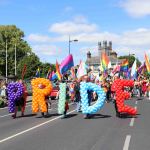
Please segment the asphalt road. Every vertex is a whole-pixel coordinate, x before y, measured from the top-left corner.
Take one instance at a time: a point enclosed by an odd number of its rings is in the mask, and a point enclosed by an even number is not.
[[[5,107],[5,109],[0,109],[0,150],[64,150],[150,150],[150,129],[149,131],[150,123],[150,101],[147,99],[139,99],[135,98],[130,101],[125,102],[138,109],[138,114],[136,118],[117,118],[115,115],[114,105],[111,103],[106,103],[102,109],[90,119],[84,119],[83,114],[75,112],[75,105],[70,103],[68,118],[62,119],[57,113],[57,103],[53,101],[52,109],[49,110],[50,114],[49,118],[41,118],[40,112],[37,116],[33,115],[32,116],[30,103],[27,104],[26,114],[24,118],[19,117],[13,120]]]

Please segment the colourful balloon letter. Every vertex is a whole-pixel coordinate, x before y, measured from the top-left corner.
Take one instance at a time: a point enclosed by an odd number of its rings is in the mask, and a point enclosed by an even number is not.
[[[41,112],[46,112],[47,110],[46,104],[45,97],[49,95],[52,90],[52,86],[51,82],[47,79],[41,78],[35,78],[37,79],[33,79],[31,82],[33,94],[32,101],[32,111],[35,113],[39,111],[39,106],[41,110]]]
[[[58,112],[59,114],[63,114],[65,110],[66,94],[66,83],[60,83],[59,87],[60,91],[59,89],[59,95],[58,108]]]
[[[124,87],[126,86],[131,87],[134,85],[134,81],[132,80],[127,80],[117,79],[117,81],[116,79],[112,85],[111,90],[116,93],[116,102],[117,108],[119,113],[126,113],[132,115],[136,115],[137,111],[137,110],[129,106],[124,104],[124,100],[129,98],[130,96],[130,94],[128,92],[124,91]]]
[[[95,113],[103,106],[105,99],[106,94],[105,93],[101,87],[95,84],[88,82],[90,83],[82,82],[81,81],[80,88],[81,100],[81,104],[82,108],[81,106],[82,112],[84,114],[93,114]],[[94,91],[98,94],[98,99],[94,105],[90,106],[89,105],[88,100],[89,102],[88,98],[88,94],[87,91],[89,91],[87,90]]]
[[[23,85],[21,83],[17,83],[13,82],[15,83],[9,83],[7,87],[8,97],[9,105],[8,109],[9,107],[9,112],[12,113],[15,111],[15,101],[19,100],[23,94]]]

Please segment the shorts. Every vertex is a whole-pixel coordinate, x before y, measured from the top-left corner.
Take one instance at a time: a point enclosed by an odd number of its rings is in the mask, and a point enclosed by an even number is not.
[[[25,103],[24,100],[24,98],[20,98],[20,99],[15,101],[15,106],[19,106],[23,107]]]

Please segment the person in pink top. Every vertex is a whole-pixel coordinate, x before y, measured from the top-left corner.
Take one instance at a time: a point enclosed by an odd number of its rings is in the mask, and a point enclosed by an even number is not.
[[[142,96],[143,94],[145,98],[146,97],[147,85],[147,81],[145,77],[144,80],[142,82]]]

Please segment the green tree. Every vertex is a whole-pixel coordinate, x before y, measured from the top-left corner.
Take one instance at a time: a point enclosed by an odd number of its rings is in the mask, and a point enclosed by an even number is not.
[[[135,56],[131,55],[128,55],[124,56],[117,57],[120,59],[127,59],[129,63],[129,67],[132,67],[133,63],[134,63],[135,59],[137,60],[137,64],[138,68],[141,64],[141,63],[138,58],[135,58]]]
[[[13,74],[14,74],[15,70],[15,47],[16,45],[17,57],[17,65],[19,64],[20,60],[21,60],[29,54],[27,53],[31,53],[31,49],[27,42],[23,39],[24,37],[24,32],[22,31],[14,25],[9,25],[5,26],[1,25],[0,28],[0,74],[4,76],[5,76],[5,72],[6,72],[5,68],[6,64],[6,48],[7,46],[8,56],[8,75]]]
[[[46,63],[42,63],[40,66],[41,71],[42,75],[40,76],[45,77],[46,77],[46,76],[49,70],[51,72],[55,70],[55,65],[54,64]]]
[[[33,77],[35,77],[36,71],[38,67],[42,65],[42,64],[37,56],[33,53],[32,52],[29,56],[25,56],[22,60],[21,59],[18,65],[18,69],[17,67],[18,73],[18,78],[21,78],[22,76],[22,71],[24,67],[25,64],[26,66],[26,72],[24,77],[25,79],[29,79]]]

